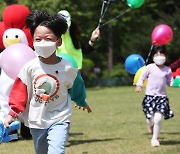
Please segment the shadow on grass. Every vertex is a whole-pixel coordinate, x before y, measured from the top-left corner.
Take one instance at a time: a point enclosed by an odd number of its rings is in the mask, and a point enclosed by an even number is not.
[[[174,135],[180,135],[180,132],[161,132],[161,134],[165,134]]]
[[[84,134],[82,133],[70,133],[69,135],[74,137],[75,136],[79,136]]]
[[[67,143],[66,147],[68,147],[82,144],[90,143],[99,142],[103,142],[116,140],[120,140],[122,138],[109,138],[105,139],[97,139],[83,140],[69,140]]]
[[[159,134],[163,134],[174,135],[180,135],[180,132],[162,132]],[[146,133],[142,133],[145,135],[152,135],[148,132]]]
[[[26,138],[24,138],[21,136],[20,135],[18,140],[23,140],[21,141],[25,140],[23,141],[28,140],[26,141],[31,140],[32,140],[32,137]]]
[[[162,145],[176,145],[180,144],[180,141],[172,140],[162,140],[164,141],[160,141]],[[174,135],[180,135],[180,132],[161,132],[160,134]],[[151,136],[151,134],[149,133],[144,133],[144,135],[150,135]],[[166,138],[160,137],[158,138],[160,139],[164,139]],[[152,138],[150,137],[149,137],[150,140]]]
[[[180,144],[180,141],[168,140],[166,141],[161,141],[161,144],[164,145],[176,145]]]

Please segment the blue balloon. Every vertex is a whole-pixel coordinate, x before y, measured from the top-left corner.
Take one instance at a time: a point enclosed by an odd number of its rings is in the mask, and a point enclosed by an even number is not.
[[[132,54],[126,58],[125,63],[125,68],[127,71],[128,72],[131,74],[135,74],[138,70],[140,68],[145,65],[145,61],[144,61],[143,57],[137,54]]]
[[[74,58],[68,54],[64,53],[58,53],[57,56],[62,58],[70,62],[71,62],[72,66],[76,68],[78,68],[78,66]]]

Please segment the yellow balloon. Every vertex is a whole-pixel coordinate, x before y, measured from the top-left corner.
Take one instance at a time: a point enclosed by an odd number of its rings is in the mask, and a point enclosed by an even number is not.
[[[136,84],[138,81],[141,75],[142,75],[146,68],[146,66],[142,66],[144,67],[139,68],[134,77],[133,84],[133,85],[137,85]],[[146,79],[143,84],[143,86],[146,86],[147,82],[147,79]]]

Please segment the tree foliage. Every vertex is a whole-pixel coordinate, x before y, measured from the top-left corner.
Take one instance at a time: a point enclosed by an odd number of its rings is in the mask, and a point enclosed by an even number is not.
[[[162,23],[167,24],[173,29],[173,40],[167,46],[168,51],[169,63],[173,62],[179,57],[180,47],[180,20],[179,16],[180,12],[180,0],[145,0],[144,4],[139,8],[130,10],[123,15],[108,24],[112,27],[110,32],[107,24],[101,27],[101,38],[96,42],[95,47],[95,51],[88,55],[84,55],[84,57],[92,59],[95,63],[95,67],[99,67],[102,69],[108,69],[108,54],[110,42],[108,40],[109,33],[112,33],[112,41],[111,39],[113,54],[113,65],[116,65],[120,63],[123,64],[127,56],[131,54],[136,53],[142,55],[145,60],[150,49],[151,43],[151,35],[152,31],[157,25]],[[1,0],[0,3],[1,9],[0,7],[1,16],[5,6],[15,3],[23,4],[27,6],[31,10],[38,9],[46,11],[50,13],[56,13],[61,10],[66,9],[70,12],[73,20],[77,21],[80,28],[82,34],[82,38],[83,42],[87,42],[90,37],[92,31],[97,27],[100,15],[103,0],[52,0],[29,0]],[[112,0],[103,19],[103,23],[104,23],[124,12],[129,7],[125,4],[125,0]]]

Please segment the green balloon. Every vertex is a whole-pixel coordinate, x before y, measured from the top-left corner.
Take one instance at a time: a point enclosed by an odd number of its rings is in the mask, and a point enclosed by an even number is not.
[[[142,6],[144,2],[144,0],[127,0],[128,5],[132,8],[138,8]]]
[[[59,53],[55,55],[57,55],[57,56],[62,58],[70,62],[71,62],[72,66],[76,68],[78,68],[78,66],[74,58],[68,54],[64,53]]]
[[[175,87],[180,87],[180,78],[175,78],[172,86]]]

